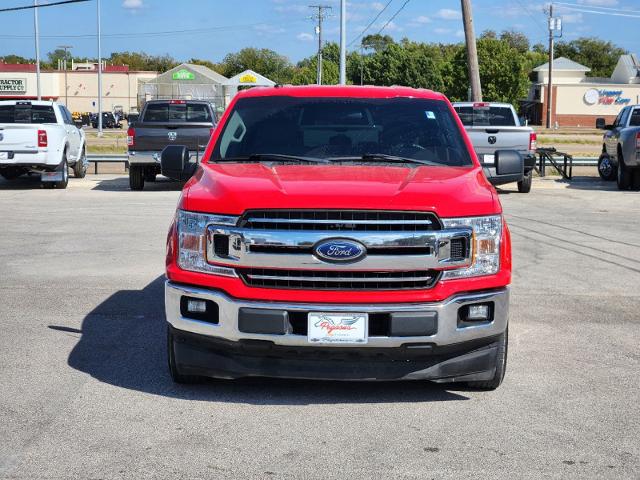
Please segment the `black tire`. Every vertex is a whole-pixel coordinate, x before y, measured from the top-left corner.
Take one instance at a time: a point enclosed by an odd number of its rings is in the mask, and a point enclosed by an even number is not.
[[[619,153],[618,157],[617,180],[617,185],[619,190],[628,190],[631,185],[631,171],[625,166],[624,161],[621,155]]]
[[[68,185],[69,176],[69,172],[68,165],[66,157],[66,150],[63,155],[63,159],[59,166],[55,170],[62,172],[62,180],[57,182],[42,182],[43,188],[49,188],[66,189]]]
[[[73,168],[74,176],[76,178],[84,178],[86,175],[87,168],[85,163],[86,153],[84,146],[79,159],[78,158]]]
[[[640,190],[640,168],[635,168],[632,173],[632,183],[631,188],[634,190]]]
[[[611,161],[610,157],[606,154],[602,154],[598,160],[598,172],[601,179],[607,181],[611,181],[615,179],[617,174],[616,168]]]
[[[130,189],[134,191],[139,191],[143,190],[145,181],[144,174],[144,170],[143,166],[136,165],[132,165],[129,169],[129,179]]]
[[[532,185],[533,172],[531,169],[529,172],[524,175],[523,180],[517,182],[518,191],[521,193],[529,193],[531,189]]]
[[[167,352],[169,372],[173,381],[180,384],[196,384],[202,382],[202,377],[193,375],[187,375],[180,373],[179,369],[175,361],[175,353],[174,349],[175,345],[175,340],[170,327],[167,327]]]
[[[491,380],[485,381],[472,381],[466,383],[468,387],[481,390],[494,390],[498,388],[503,381],[507,365],[508,341],[508,329],[498,338],[498,350],[496,358],[496,364],[495,375]]]

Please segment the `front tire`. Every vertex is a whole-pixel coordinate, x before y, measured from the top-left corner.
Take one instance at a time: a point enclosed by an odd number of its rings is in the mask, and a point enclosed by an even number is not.
[[[529,193],[531,189],[532,186],[533,170],[531,170],[526,174],[525,174],[522,180],[518,182],[517,181],[518,191],[521,193]]]
[[[169,372],[173,381],[180,384],[192,384],[201,383],[202,379],[201,377],[193,375],[186,375],[181,373],[176,363],[175,356],[175,339],[170,327],[167,327],[167,352]]]
[[[73,168],[74,176],[76,178],[84,178],[86,175],[87,167],[85,162],[86,158],[86,152],[83,146],[82,153],[76,162]]]
[[[632,180],[631,176],[632,172],[625,166],[624,161],[621,155],[618,155],[617,181],[618,190],[628,190],[631,184],[631,180]]]
[[[134,191],[140,191],[144,189],[145,178],[144,177],[144,167],[139,165],[131,165],[129,169],[129,179],[130,189]]]
[[[598,160],[598,172],[601,179],[606,181],[610,181],[615,179],[617,174],[616,170],[609,156],[603,153]]]
[[[481,390],[494,390],[498,388],[503,381],[506,371],[508,347],[508,329],[499,337],[498,344],[498,351],[496,357],[495,373],[493,379],[486,381],[472,381],[466,383],[468,387]]]

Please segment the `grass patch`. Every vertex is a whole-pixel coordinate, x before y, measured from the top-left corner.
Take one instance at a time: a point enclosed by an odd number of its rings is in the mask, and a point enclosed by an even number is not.
[[[87,154],[126,154],[127,150],[126,146],[104,145],[92,145],[88,144],[87,147]]]
[[[574,137],[556,137],[538,136],[538,144],[569,144],[592,145],[602,145],[602,139],[593,139]]]

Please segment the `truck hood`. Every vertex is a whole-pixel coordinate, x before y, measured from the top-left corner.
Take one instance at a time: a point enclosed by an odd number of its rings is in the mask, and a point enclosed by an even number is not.
[[[500,214],[501,208],[493,187],[488,183],[480,167],[446,167],[430,166],[411,168],[398,166],[288,165],[271,166],[258,163],[246,164],[237,163],[233,164],[202,164],[186,186],[181,197],[179,208],[196,212],[238,215],[249,209],[368,209],[431,211],[442,217]]]

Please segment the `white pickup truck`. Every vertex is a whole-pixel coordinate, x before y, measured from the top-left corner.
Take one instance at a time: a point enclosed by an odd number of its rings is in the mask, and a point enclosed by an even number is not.
[[[68,167],[73,168],[74,176],[82,179],[86,175],[87,164],[84,132],[75,126],[71,114],[66,107],[51,101],[30,101],[8,100],[0,102],[0,175],[6,179],[11,180],[29,172],[37,172],[41,174],[42,185],[47,188],[66,188],[68,183]]]
[[[500,185],[513,182],[517,182],[519,192],[528,194],[532,185],[532,174],[536,160],[535,156],[537,136],[533,129],[527,126],[521,126],[515,110],[511,104],[492,102],[457,102],[452,105],[463,123],[487,178],[494,185]],[[495,168],[495,150],[514,150],[519,152],[524,159],[524,169],[522,173],[509,175],[498,175]]]

